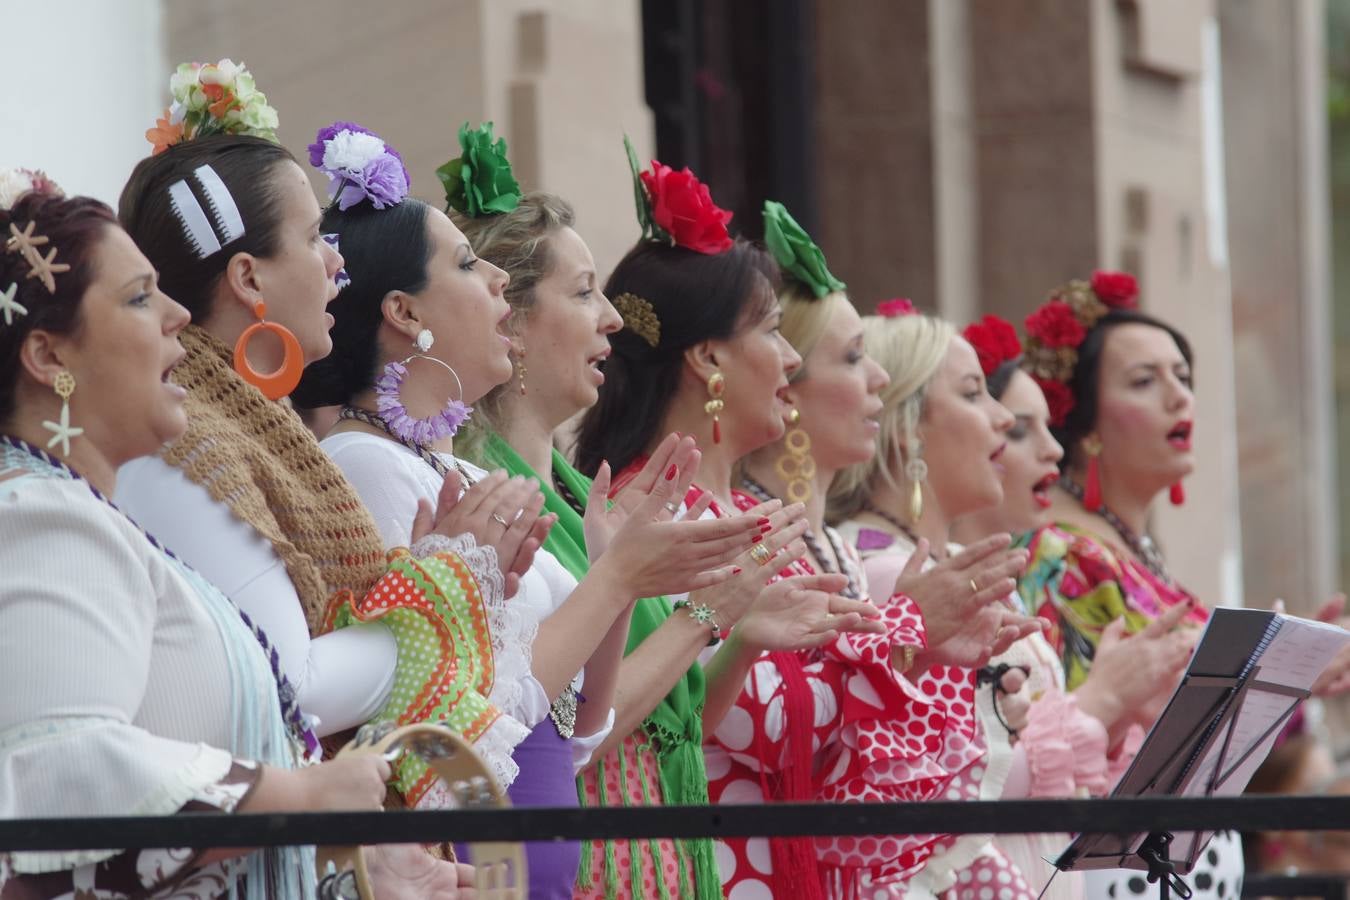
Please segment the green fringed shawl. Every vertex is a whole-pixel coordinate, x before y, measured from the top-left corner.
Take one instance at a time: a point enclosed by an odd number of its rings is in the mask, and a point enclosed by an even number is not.
[[[707,778],[704,763],[701,718],[705,696],[703,669],[696,662],[642,723],[647,740],[637,751],[656,750],[663,798],[670,805],[705,805],[709,803]],[[546,510],[559,516],[545,546],[578,581],[589,569],[582,518],[552,486],[547,479],[540,479]],[[710,839],[676,840],[675,845],[680,856],[678,897],[711,900],[722,897],[719,875]],[[638,600],[632,617],[626,652],[631,652],[673,614],[672,604],[665,596]],[[490,436],[484,451],[487,460],[515,475],[538,478],[538,474],[499,436]],[[553,475],[582,505],[586,502],[592,483],[555,450],[553,454]],[[612,899],[617,897],[619,880],[612,842],[605,841],[605,896]],[[586,842],[583,847],[578,887],[588,891],[594,843]],[[671,887],[665,884],[655,841],[649,846],[656,865],[657,889],[661,900],[672,897]],[[629,874],[631,897],[645,898],[640,867],[634,864]],[[599,805],[608,806],[605,763],[602,759],[598,764]],[[625,784],[629,775],[625,754],[619,752],[619,784]],[[696,885],[687,884],[684,858],[692,857]],[[644,804],[651,803],[651,790],[644,777],[642,784]],[[578,792],[583,806],[586,802],[583,781],[578,778]],[[640,857],[634,842],[630,842],[630,856],[635,863]]]

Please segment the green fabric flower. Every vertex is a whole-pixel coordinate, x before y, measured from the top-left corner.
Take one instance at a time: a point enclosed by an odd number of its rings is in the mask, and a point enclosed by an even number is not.
[[[845,290],[846,285],[829,272],[823,253],[801,226],[795,221],[782,204],[775,201],[766,201],[763,214],[765,229],[765,243],[781,267],[812,290],[818,299],[832,292]]]
[[[506,154],[506,141],[502,138],[494,138],[492,131],[493,123],[487,121],[472,131],[466,121],[459,129],[458,136],[462,154],[435,170],[445,189],[448,211],[452,208],[472,217],[477,217],[508,212],[517,208],[521,195],[520,186],[513,176]]]

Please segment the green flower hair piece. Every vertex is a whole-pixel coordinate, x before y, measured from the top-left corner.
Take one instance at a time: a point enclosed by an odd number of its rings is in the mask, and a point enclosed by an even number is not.
[[[473,218],[509,212],[517,207],[521,196],[520,186],[513,176],[506,154],[507,147],[504,138],[494,138],[492,121],[483,123],[476,129],[471,129],[466,121],[457,132],[462,154],[438,168],[435,172],[445,188],[448,212],[453,208]]]
[[[818,299],[832,292],[845,290],[846,285],[829,272],[823,253],[780,202],[766,201],[764,207],[765,244],[772,253],[781,267],[809,288]]]
[[[635,150],[629,137],[624,134],[624,144],[633,177],[637,218],[642,229],[642,238],[667,244],[674,244],[671,235],[656,222],[653,216],[651,198],[641,176],[641,167]]]

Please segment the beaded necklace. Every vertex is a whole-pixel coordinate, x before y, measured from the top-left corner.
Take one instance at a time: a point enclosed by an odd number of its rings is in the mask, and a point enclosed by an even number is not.
[[[1174,581],[1166,570],[1161,552],[1148,534],[1138,535],[1113,512],[1103,504],[1095,512],[1110,525],[1144,565],[1156,576],[1169,585],[1173,585]],[[1077,483],[1066,477],[1061,477],[1059,486],[1082,504],[1084,500],[1084,491]]]
[[[808,526],[802,535],[803,541],[824,572],[830,574],[842,571],[848,580],[847,586],[840,594],[851,599],[859,599],[861,595],[858,579],[851,561],[844,551],[841,539],[836,531],[828,526],[824,526],[823,531],[838,564],[837,566],[826,557],[818,540]],[[748,475],[742,475],[742,484],[749,493],[762,503],[775,499],[763,485]]]
[[[394,433],[382,418],[365,410],[345,405],[339,413],[339,420],[354,420],[375,428],[415,453],[443,478],[449,474],[449,468],[437,453],[416,442],[404,438]],[[477,481],[452,454],[453,466],[465,482],[465,487],[473,485]]]
[[[10,448],[3,453],[6,462],[36,472],[32,465],[35,460],[45,464],[67,478],[84,484],[94,497],[113,509],[141,533],[151,545],[196,579],[209,585],[195,570],[136,522],[91,483],[69,466],[42,450],[20,439],[0,434],[0,442]],[[239,607],[221,593],[256,639],[268,661],[275,681],[283,718],[293,737],[304,747],[311,758],[317,759],[321,751],[319,740],[307,723],[296,699],[296,691],[281,669],[280,656],[261,628]],[[20,452],[25,453],[27,457],[18,456]]]

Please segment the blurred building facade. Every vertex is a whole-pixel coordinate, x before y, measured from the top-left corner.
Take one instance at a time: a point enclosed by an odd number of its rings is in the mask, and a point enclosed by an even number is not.
[[[52,15],[81,22],[78,72],[32,41],[22,68],[36,92],[5,91],[0,110],[14,127],[0,142],[3,163],[45,166],[72,189],[112,199],[145,146],[140,134],[164,105],[170,63],[228,57],[246,62],[281,115],[281,137],[299,155],[319,125],[352,118],[387,136],[405,155],[417,196],[439,201],[434,169],[457,152],[454,132],[462,121],[495,120],[526,189],[546,187],[572,199],[602,272],[611,268],[637,234],[621,134],[669,164],[695,166],[747,235],[758,236],[758,210],[765,197],[783,200],[815,233],[861,309],[898,294],[962,323],[987,310],[1019,322],[1055,285],[1104,266],[1139,274],[1145,308],[1182,328],[1196,345],[1199,410],[1195,443],[1201,462],[1182,509],[1159,509],[1155,526],[1177,575],[1211,604],[1286,598],[1294,611],[1309,611],[1340,579],[1331,337],[1324,0],[586,0],[400,0],[373,11],[355,2],[238,0],[55,0],[14,12],[36,30]],[[113,74],[120,80],[115,104],[90,99]]]

